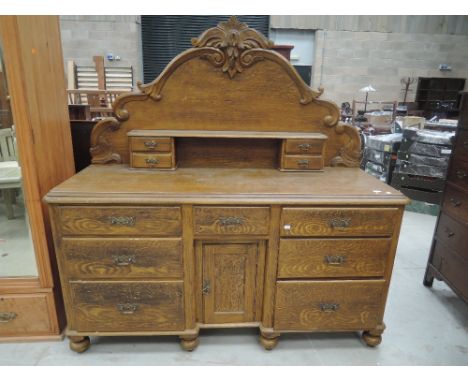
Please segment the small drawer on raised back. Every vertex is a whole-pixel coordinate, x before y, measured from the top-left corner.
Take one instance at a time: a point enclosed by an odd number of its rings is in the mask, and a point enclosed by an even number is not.
[[[59,225],[62,235],[138,235],[167,236],[180,236],[182,231],[181,215],[181,211],[179,207],[99,207],[64,206],[58,208]]]
[[[173,139],[169,137],[131,137],[131,151],[157,152],[164,152],[168,153],[173,151]]]
[[[183,278],[182,257],[182,240],[178,238],[161,238],[157,239],[137,238],[63,238],[61,244],[61,253],[63,258],[62,267],[68,277],[77,279],[92,278],[117,278],[121,277],[140,278],[150,277],[155,278]]]
[[[323,170],[324,164],[324,160],[322,156],[302,155],[283,155],[281,168],[284,170],[305,170],[314,171]]]
[[[80,331],[101,331],[105,332],[120,331],[134,332],[145,331],[183,330],[185,326],[184,322],[183,281],[158,281],[132,282],[128,281],[114,282],[94,282],[90,281],[80,282],[69,282],[71,297],[71,308],[75,312],[69,329]]]
[[[242,235],[261,234],[265,235],[269,233],[269,207],[194,207],[194,230],[195,234],[240,234]]]
[[[141,153],[133,152],[131,155],[131,167],[136,168],[150,168],[167,169],[171,169],[175,168],[175,162],[174,157],[172,153],[166,154],[159,154]]]
[[[324,148],[326,139],[286,139],[284,145],[284,150],[286,154],[323,155]]]
[[[278,271],[278,278],[318,278],[341,277],[380,277],[384,275],[391,239],[343,239],[280,239]]]
[[[382,318],[383,298],[385,287],[385,280],[349,280],[337,281],[278,281],[276,291],[274,328],[280,330],[358,330],[374,328],[379,324]]]
[[[393,234],[394,229],[397,225],[398,216],[398,208],[392,208],[294,208],[283,208],[281,216],[281,236],[288,236],[388,236]]]

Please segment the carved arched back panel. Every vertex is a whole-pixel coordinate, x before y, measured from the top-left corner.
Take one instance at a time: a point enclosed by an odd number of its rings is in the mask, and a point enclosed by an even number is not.
[[[304,132],[319,132],[328,136],[325,157],[325,165],[343,164],[349,166],[359,166],[360,140],[356,128],[339,123],[339,110],[335,103],[318,99],[321,93],[314,91],[305,84],[288,61],[270,48],[272,43],[256,31],[239,22],[234,18],[206,31],[199,38],[192,41],[194,48],[187,50],[172,60],[161,75],[152,83],[139,86],[141,92],[123,95],[114,103],[114,111],[117,118],[110,118],[102,121],[95,126],[91,139],[93,163],[121,162],[128,163],[129,159],[127,131],[135,130],[209,130]]]

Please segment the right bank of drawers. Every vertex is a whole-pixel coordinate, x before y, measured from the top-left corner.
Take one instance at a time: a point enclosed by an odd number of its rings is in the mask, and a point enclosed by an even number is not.
[[[182,220],[180,206],[97,206],[93,207],[79,206],[59,206],[56,211],[60,236],[60,275],[69,297],[67,309],[70,329],[83,332],[160,331],[184,330],[184,312],[182,240]]]
[[[286,207],[281,210],[280,235],[274,326],[276,330],[359,330],[375,328],[380,322],[386,287],[385,273],[394,230],[398,224],[399,214],[397,208],[373,208],[367,207],[345,208],[308,208]]]

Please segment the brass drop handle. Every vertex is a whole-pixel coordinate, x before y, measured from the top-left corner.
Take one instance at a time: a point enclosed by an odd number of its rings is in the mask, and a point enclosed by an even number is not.
[[[160,163],[159,162],[159,160],[155,158],[148,158],[144,161],[148,164],[152,164],[152,165]]]
[[[334,312],[338,310],[340,306],[338,303],[320,303],[319,306],[322,312]]]
[[[118,266],[127,266],[135,263],[136,260],[134,255],[114,255],[112,256],[113,260],[113,263]]]
[[[297,160],[297,164],[301,167],[308,167],[310,162],[309,160],[303,159],[301,160]]]
[[[0,312],[0,323],[7,323],[12,321],[17,318],[17,314],[14,312]]]
[[[218,220],[220,225],[223,226],[238,225],[242,225],[244,222],[244,218],[240,217],[235,217],[229,216],[231,217],[219,217]]]
[[[152,140],[150,141],[146,141],[144,142],[144,146],[149,149],[153,149],[158,146],[158,143]]]
[[[327,265],[339,266],[343,265],[346,261],[346,256],[332,255],[328,255],[324,257],[324,260]]]
[[[204,280],[202,290],[202,294],[204,295],[208,295],[210,293],[211,289],[211,287],[210,280]]]
[[[134,226],[135,224],[136,218],[132,216],[111,216],[107,218],[111,225],[126,226]]]
[[[123,304],[117,304],[117,309],[123,314],[133,314],[138,310],[139,306],[138,304],[125,303]]]
[[[313,146],[310,144],[299,144],[298,147],[301,151],[309,151],[309,149]]]
[[[465,171],[461,170],[458,170],[456,173],[456,174],[459,179],[463,179],[467,177],[468,175]]]
[[[329,223],[332,228],[345,228],[350,226],[351,222],[351,218],[332,218]]]
[[[450,202],[454,207],[458,207],[462,204],[461,203],[460,201],[455,199],[456,198],[450,198]]]

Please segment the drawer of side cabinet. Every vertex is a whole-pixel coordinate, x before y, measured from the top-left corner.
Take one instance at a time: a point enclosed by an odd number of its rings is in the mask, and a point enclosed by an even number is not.
[[[389,251],[391,239],[280,239],[278,278],[307,278],[348,277],[383,277]]]
[[[274,328],[278,330],[360,330],[373,328],[380,323],[383,306],[383,299],[385,287],[385,280],[380,280],[354,281],[277,281]]]
[[[468,222],[468,192],[463,192],[448,184],[445,191],[444,199],[442,205],[442,209],[447,212],[465,222]]]
[[[460,187],[468,192],[468,157],[466,161],[459,160],[457,161],[453,161],[450,172],[448,176],[447,180]]]
[[[440,216],[438,225],[437,226],[436,235],[437,241],[442,242],[453,250],[458,253],[468,261],[468,235],[466,234],[468,231],[468,222],[462,223],[454,219],[445,213],[443,211]]]
[[[60,222],[60,228],[63,235],[168,235],[177,236],[182,233],[181,215],[180,207],[83,207],[75,206],[77,207],[60,207],[58,211]]]
[[[436,242],[433,257],[431,262],[456,290],[462,295],[465,300],[468,300],[468,261],[466,258],[466,247],[460,252],[455,252],[443,244],[443,242]]]
[[[453,152],[454,157],[457,160],[461,159],[462,160],[468,161],[468,130],[460,130],[457,139],[455,143],[454,154]]]
[[[135,152],[131,154],[131,166],[134,168],[146,168],[167,169],[171,169],[175,167],[175,163],[174,163],[172,154],[162,154],[140,153],[135,153]]]
[[[383,236],[392,235],[395,227],[398,221],[398,208],[283,208],[281,216],[281,236]]]
[[[269,207],[194,207],[194,228],[195,234],[242,234],[246,235],[255,234],[269,234]]]
[[[0,336],[21,336],[30,335],[51,334],[52,329],[48,314],[49,308],[46,294],[18,294],[14,295],[0,295]]]
[[[120,331],[157,331],[184,330],[183,281],[153,282],[89,282],[70,282],[71,308],[73,312],[72,325],[70,329],[80,331],[101,331],[105,332]]]
[[[157,152],[171,152],[173,148],[172,142],[172,138],[166,137],[131,137],[131,150],[134,151]]]
[[[138,278],[146,277],[167,278],[183,278],[182,257],[182,239],[173,238],[149,239],[143,238],[64,238],[61,243],[60,253],[62,257],[61,268],[69,278],[81,279],[86,278],[117,278],[121,277]]]

